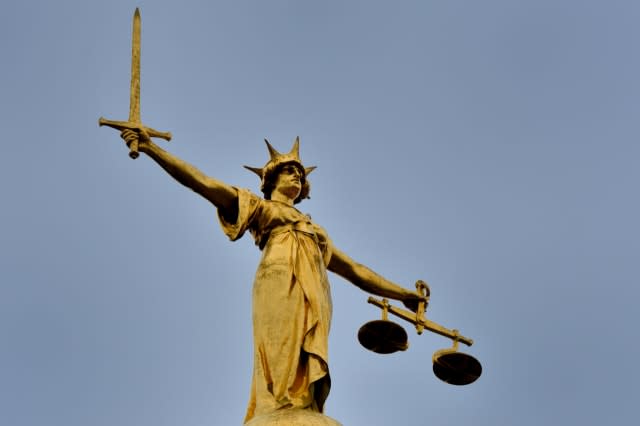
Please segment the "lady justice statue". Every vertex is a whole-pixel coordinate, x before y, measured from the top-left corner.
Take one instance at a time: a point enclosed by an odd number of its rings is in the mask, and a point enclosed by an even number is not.
[[[309,196],[310,188],[308,175],[316,167],[305,167],[299,157],[299,138],[294,141],[293,148],[287,153],[280,153],[265,139],[270,158],[263,168],[245,167],[260,176],[263,198],[247,190],[234,187],[204,174],[196,168],[162,149],[153,142],[145,129],[136,130],[125,129],[121,136],[130,147],[137,144],[139,151],[145,153],[180,183],[194,191],[209,201],[217,208],[220,224],[225,234],[232,240],[238,240],[248,230],[262,254],[253,285],[253,317],[254,357],[253,376],[245,423],[263,416],[285,409],[301,409],[321,413],[330,388],[330,378],[328,362],[328,336],[331,322],[332,306],[327,270],[334,272],[369,293],[402,301],[413,311],[424,296],[395,284],[355,261],[334,246],[324,230],[294,206]],[[303,424],[336,424],[325,422],[313,423],[307,420]]]
[[[232,240],[237,240],[249,231],[262,254],[253,285],[253,315],[254,355],[253,376],[245,424],[256,425],[337,425],[335,421],[321,414],[330,388],[330,378],[328,362],[328,339],[332,310],[331,297],[327,271],[334,272],[369,293],[402,301],[412,311],[419,311],[427,298],[424,293],[408,290],[386,279],[353,260],[333,245],[326,232],[294,206],[309,196],[310,188],[308,176],[314,167],[304,167],[299,155],[299,139],[295,140],[292,149],[286,153],[280,153],[267,142],[270,159],[262,168],[246,167],[260,177],[262,198],[247,190],[237,188],[205,174],[196,168],[162,149],[151,140],[150,136],[170,139],[171,135],[144,126],[140,119],[140,14],[136,8],[133,23],[133,36],[130,111],[128,122],[122,122],[100,119],[98,123],[118,129],[130,150],[130,157],[137,158],[139,152],[146,154],[176,180],[211,202],[217,209],[222,230]]]

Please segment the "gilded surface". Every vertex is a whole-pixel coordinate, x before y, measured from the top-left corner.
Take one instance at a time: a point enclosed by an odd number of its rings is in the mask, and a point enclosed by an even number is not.
[[[239,239],[246,230],[250,231],[259,247],[263,247],[261,260],[256,273],[253,289],[254,368],[249,405],[246,420],[281,408],[298,407],[310,407],[321,412],[330,387],[327,344],[331,317],[331,298],[326,268],[331,255],[331,244],[324,231],[291,205],[278,201],[264,200],[245,190],[238,190],[238,219],[233,223],[229,223],[220,215],[220,221],[224,231],[233,240]]]
[[[354,261],[334,246],[324,230],[294,206],[304,191],[308,195],[309,185],[306,174],[310,169],[303,166],[298,155],[298,140],[288,154],[280,154],[269,145],[271,158],[262,171],[263,198],[243,189],[239,189],[204,174],[200,170],[165,151],[152,142],[145,128],[135,131],[127,129],[121,134],[128,146],[138,141],[140,152],[147,154],[175,179],[210,201],[218,210],[219,221],[224,232],[232,240],[240,239],[248,230],[262,254],[253,285],[253,311],[254,359],[253,376],[245,422],[284,409],[302,409],[321,413],[330,388],[328,344],[332,305],[327,271],[332,271],[369,293],[402,301],[414,311],[420,301],[425,301],[424,294],[404,288],[380,276],[367,267]]]
[[[334,419],[323,414],[303,409],[287,409],[285,410],[278,410],[271,413],[259,416],[254,418],[245,425],[247,426],[332,426],[341,426],[341,424]]]
[[[262,254],[253,285],[254,371],[245,423],[258,424],[298,424],[333,425],[337,422],[321,414],[330,388],[328,341],[332,309],[327,271],[332,271],[369,293],[403,301],[405,305],[415,311],[425,296],[419,292],[406,289],[380,276],[367,267],[356,262],[333,245],[324,230],[313,222],[293,206],[309,196],[310,186],[307,177],[315,167],[304,167],[299,156],[299,142],[298,138],[289,152],[281,154],[266,141],[270,158],[263,168],[246,167],[261,178],[261,197],[206,175],[192,165],[165,151],[155,144],[149,137],[170,139],[171,135],[144,126],[139,119],[139,82],[140,18],[137,10],[134,16],[131,100],[129,122],[100,119],[99,124],[119,129],[134,159],[139,151],[147,155],[176,180],[211,202],[217,209],[222,229],[231,240],[236,240],[249,230]]]
[[[140,113],[140,65],[141,43],[141,16],[138,8],[136,8],[133,18],[132,33],[132,49],[131,72],[130,97],[130,105],[128,121],[121,121],[109,120],[102,117],[99,118],[99,126],[105,125],[121,131],[128,129],[134,130],[145,129],[146,133],[153,137],[158,137],[170,141],[172,137],[171,132],[161,132],[149,127],[145,127],[141,122]],[[130,152],[129,154],[132,159],[136,159],[139,155],[138,150],[138,141],[132,141],[129,145]]]

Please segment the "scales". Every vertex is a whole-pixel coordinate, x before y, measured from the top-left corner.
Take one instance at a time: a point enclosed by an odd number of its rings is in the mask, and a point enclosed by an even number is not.
[[[361,327],[358,333],[358,340],[366,348],[374,352],[382,354],[388,354],[408,349],[408,335],[402,326],[388,319],[388,312],[415,325],[417,334],[421,334],[425,329],[451,339],[453,343],[453,347],[435,351],[432,357],[433,372],[440,380],[453,385],[466,385],[474,382],[482,374],[482,368],[480,362],[472,356],[458,351],[459,341],[471,347],[473,340],[461,335],[457,329],[451,330],[425,318],[425,314],[430,295],[430,289],[424,281],[418,280],[416,284],[416,290],[425,297],[425,301],[419,301],[414,312],[391,306],[386,298],[381,300],[369,296],[368,303],[382,308],[382,319],[368,322]]]

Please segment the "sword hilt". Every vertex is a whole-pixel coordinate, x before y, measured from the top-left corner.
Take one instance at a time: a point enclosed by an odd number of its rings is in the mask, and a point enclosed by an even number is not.
[[[131,143],[129,147],[130,149],[129,156],[131,159],[135,159],[138,158],[139,154],[138,149],[138,140],[136,139]]]
[[[99,127],[104,125],[122,131],[126,129],[135,130],[139,130],[144,129],[148,133],[150,137],[157,137],[169,141],[173,138],[171,132],[161,132],[149,127],[144,126],[140,123],[110,120],[100,117],[99,120]],[[138,140],[131,142],[129,155],[132,159],[136,159],[139,155],[138,150]]]

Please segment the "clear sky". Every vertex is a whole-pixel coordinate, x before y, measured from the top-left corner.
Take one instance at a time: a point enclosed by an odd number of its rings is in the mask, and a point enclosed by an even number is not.
[[[10,426],[195,426],[240,425],[248,398],[252,363],[251,284],[260,253],[248,237],[231,244],[219,229],[214,207],[173,181],[146,156],[132,162],[115,129],[97,127],[98,116],[123,120],[128,116],[131,16],[138,5],[142,14],[142,119],[148,126],[173,132],[174,140],[162,146],[221,180],[258,191],[259,181],[241,165],[261,166],[268,160],[263,137],[284,152],[299,134],[303,162],[319,167],[311,176],[312,198],[299,206],[328,231],[337,247],[395,282],[411,288],[417,279],[427,280],[433,292],[428,317],[475,339],[468,351],[482,362],[485,374],[469,387],[454,387],[438,381],[431,372],[431,353],[451,343],[436,334],[416,335],[408,326],[410,350],[384,357],[364,350],[355,339],[359,326],[380,316],[378,309],[366,303],[367,295],[337,276],[332,276],[334,313],[329,355],[333,384],[326,412],[346,425],[577,425],[632,424],[637,421],[639,336],[640,183],[640,3],[634,0],[198,1],[4,1],[0,15],[0,124],[0,424]]]

